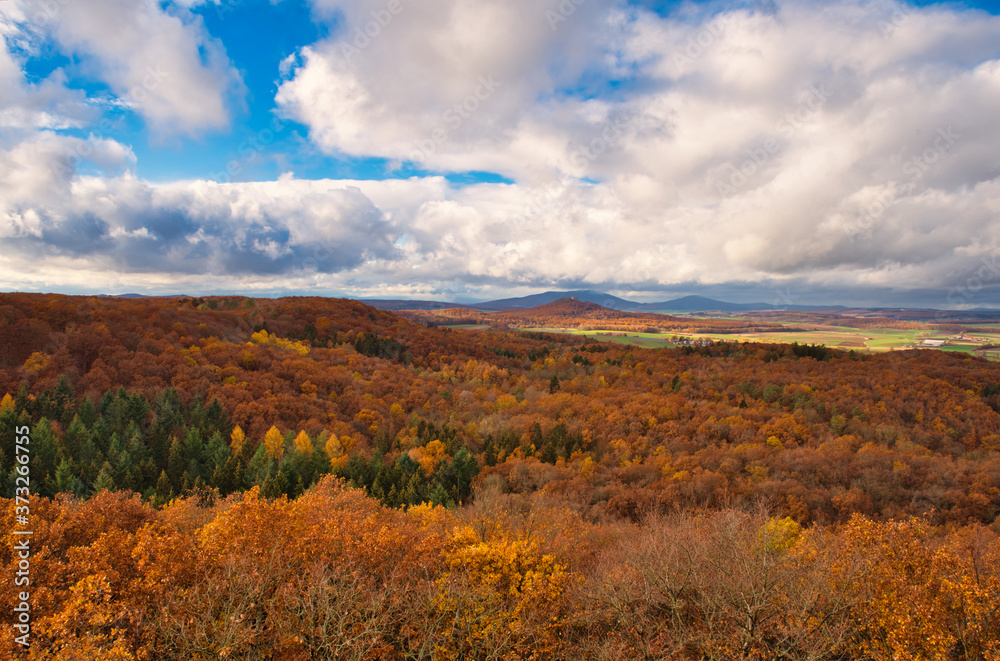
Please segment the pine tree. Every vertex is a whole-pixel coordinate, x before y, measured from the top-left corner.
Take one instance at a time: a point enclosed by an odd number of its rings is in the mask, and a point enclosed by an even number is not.
[[[451,503],[446,490],[440,482],[434,484],[435,485],[430,494],[430,504],[447,506]]]
[[[217,398],[213,398],[211,403],[206,412],[206,418],[207,428],[224,436],[229,433],[232,425],[230,416]]]
[[[75,396],[73,388],[69,380],[65,374],[61,374],[58,379],[56,388],[53,394],[53,402],[59,412],[55,415],[56,419],[61,419],[65,410],[75,408],[73,405]]]
[[[227,495],[237,489],[239,483],[236,472],[237,461],[234,457],[230,457],[222,464],[217,466],[213,472],[211,479],[210,485],[219,490],[220,494]]]
[[[492,467],[496,465],[498,460],[496,448],[492,436],[488,436],[485,442],[484,449],[484,461],[487,466]]]
[[[195,468],[193,477],[201,474],[201,468],[205,464],[206,456],[206,448],[203,436],[198,428],[190,427],[184,437],[183,448],[184,456],[189,465],[193,464]]]
[[[89,397],[84,396],[78,410],[77,415],[86,428],[91,428],[97,420],[98,414],[97,410],[93,403],[89,398]]]
[[[32,429],[31,438],[32,455],[31,460],[31,480],[42,487],[37,491],[41,495],[50,496],[55,495],[55,474],[57,469],[58,447],[58,440],[47,419],[43,419]]]
[[[279,470],[273,478],[268,481],[267,488],[262,488],[262,494],[270,498],[278,498],[283,495],[287,495],[289,490],[290,485],[288,477],[283,470]]]
[[[274,460],[267,452],[263,444],[258,447],[248,465],[244,475],[244,486],[248,489],[256,485],[263,487],[264,482],[269,476],[275,464]]]
[[[127,425],[133,423],[140,427],[145,423],[146,417],[150,410],[150,406],[145,397],[138,393],[134,393],[125,400],[124,417]]]
[[[116,483],[113,475],[114,471],[111,465],[108,461],[105,461],[102,466],[100,471],[94,484],[94,492],[98,493],[103,490],[112,491],[116,491]]]
[[[405,489],[401,497],[401,504],[406,505],[413,505],[420,504],[421,500],[420,489],[419,489],[421,481],[419,471],[409,476]]]
[[[161,506],[171,500],[175,495],[168,476],[166,472],[161,470],[159,478],[156,484],[154,502],[157,506]]]
[[[456,500],[459,502],[466,500],[471,494],[471,484],[474,477],[478,474],[479,470],[478,462],[466,448],[462,447],[457,451],[452,459],[449,472],[452,479],[454,479]]]
[[[84,443],[89,438],[89,434],[79,416],[75,416],[68,427],[62,435],[60,456],[64,459],[69,459],[79,461]]]
[[[220,432],[214,431],[205,449],[205,453],[207,472],[213,472],[219,467],[225,464],[230,455],[230,450],[224,441]]]
[[[56,487],[59,492],[68,493],[75,495],[82,495],[83,486],[79,478],[74,475],[72,465],[64,458],[60,463],[56,471]]]
[[[106,451],[109,442],[113,431],[111,424],[103,417],[99,417],[95,423],[89,435],[101,452]]]
[[[179,438],[174,436],[171,443],[167,468],[167,474],[175,493],[180,489],[183,476],[187,467],[184,455],[183,446]]]
[[[78,463],[80,474],[78,476],[86,482],[91,482],[95,479],[101,467],[104,457],[92,438],[87,438],[84,443],[80,453],[80,459]]]

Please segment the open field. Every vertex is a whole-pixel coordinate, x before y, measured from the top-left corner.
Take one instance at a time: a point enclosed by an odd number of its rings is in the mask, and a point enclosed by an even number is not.
[[[827,346],[833,348],[873,353],[917,349],[929,349],[974,354],[998,360],[1000,349],[983,350],[987,347],[1000,347],[1000,324],[995,317],[982,319],[942,320],[930,311],[922,317],[902,319],[886,314],[775,313],[713,314],[674,316],[613,310],[571,298],[565,298],[530,309],[490,313],[465,309],[407,312],[414,319],[464,329],[506,328],[527,331],[573,334],[601,341],[647,348],[664,348],[704,341],[777,343]]]
[[[673,347],[686,342],[675,342],[676,338],[687,340],[737,341],[812,344],[817,344],[845,350],[880,352],[918,348],[933,348],[920,346],[924,340],[944,340],[944,344],[934,350],[974,353],[983,346],[1000,345],[1000,324],[978,325],[976,333],[969,333],[966,338],[957,339],[955,334],[937,330],[884,328],[864,329],[836,326],[819,328],[813,327],[796,330],[796,324],[786,323],[789,332],[771,333],[724,334],[720,333],[650,333],[607,331],[597,331],[548,327],[522,329],[528,331],[574,334],[600,341],[650,348]],[[983,352],[984,357],[1000,361],[1000,349]]]
[[[529,332],[561,333],[582,336],[599,341],[638,346],[645,348],[657,348],[672,347],[677,346],[670,341],[670,335],[657,333],[642,333],[638,332],[628,333],[617,331],[600,331],[560,328],[525,328],[524,331]]]
[[[490,324],[455,324],[451,325],[441,325],[442,328],[458,329],[465,330],[485,330],[490,328]]]

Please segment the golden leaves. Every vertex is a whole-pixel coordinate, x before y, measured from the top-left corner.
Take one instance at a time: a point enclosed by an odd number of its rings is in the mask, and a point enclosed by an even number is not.
[[[239,455],[245,443],[245,433],[239,425],[236,425],[231,433],[230,438],[231,439],[230,446],[234,455]]]
[[[266,432],[263,444],[268,455],[275,459],[280,459],[284,451],[284,441],[281,433],[274,425]]]
[[[308,434],[302,429],[294,439],[294,445],[297,452],[304,455],[310,455],[314,450],[312,441]]]
[[[274,346],[283,349],[289,350],[303,356],[309,354],[310,348],[306,342],[297,342],[289,340],[270,334],[265,330],[261,330],[251,335],[251,343],[267,346]]]

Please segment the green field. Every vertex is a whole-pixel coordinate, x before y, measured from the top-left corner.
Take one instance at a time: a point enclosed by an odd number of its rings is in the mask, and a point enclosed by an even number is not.
[[[530,332],[560,333],[578,335],[599,341],[638,346],[646,348],[661,348],[676,346],[668,340],[672,335],[656,333],[626,333],[619,331],[599,331],[562,328],[524,328],[523,331]]]
[[[453,324],[451,325],[444,324],[440,325],[441,328],[458,329],[485,330],[490,328],[490,324]]]
[[[744,342],[818,344],[840,349],[873,352],[881,352],[930,347],[919,347],[924,340],[936,339],[945,341],[944,345],[933,350],[952,351],[972,354],[986,344],[1000,344],[1000,324],[980,324],[976,327],[990,332],[971,333],[977,340],[958,340],[953,333],[937,330],[883,328],[861,329],[837,326],[811,327],[798,330],[795,324],[784,324],[788,332],[733,334],[711,333],[626,333],[618,331],[598,331],[563,328],[526,328],[522,330],[529,331],[574,334],[600,341],[650,348],[662,348],[676,346],[670,341],[671,337]],[[1000,351],[991,351],[985,357],[995,360],[1000,359]]]

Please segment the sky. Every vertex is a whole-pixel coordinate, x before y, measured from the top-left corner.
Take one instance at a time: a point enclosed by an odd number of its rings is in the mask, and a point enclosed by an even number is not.
[[[645,302],[699,293],[737,302],[962,308],[1000,307],[1000,2],[933,3],[880,0],[693,2],[625,0],[0,0],[0,290],[81,293],[316,295],[470,301],[558,290],[594,289]]]

